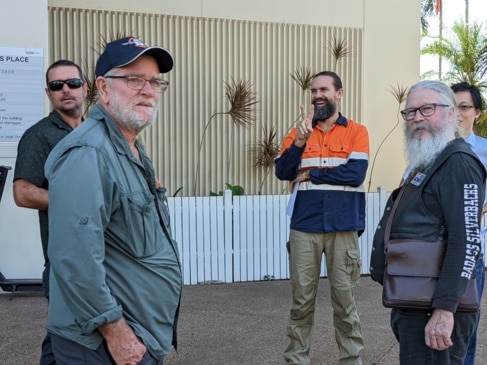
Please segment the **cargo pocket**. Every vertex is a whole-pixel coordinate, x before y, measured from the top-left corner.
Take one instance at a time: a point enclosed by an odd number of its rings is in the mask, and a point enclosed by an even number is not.
[[[350,276],[351,279],[353,283],[356,283],[360,277],[362,262],[361,264],[360,254],[358,250],[354,249],[350,249],[348,250],[347,251],[347,256],[346,260],[347,272]]]

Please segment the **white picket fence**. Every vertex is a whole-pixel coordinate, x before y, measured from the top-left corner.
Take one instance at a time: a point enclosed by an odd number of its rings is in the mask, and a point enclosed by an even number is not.
[[[228,189],[223,196],[213,197],[175,197],[167,198],[171,215],[171,227],[178,245],[182,264],[184,285],[189,285],[212,281],[235,282],[285,279],[289,278],[288,261],[286,247],[289,231],[289,217],[285,214],[289,195],[233,196]],[[369,273],[369,260],[374,232],[383,211],[388,195],[386,188],[379,188],[377,192],[366,194],[367,209],[366,214],[366,230],[359,239],[362,259],[362,274]],[[326,265],[323,259],[322,275],[326,277]]]

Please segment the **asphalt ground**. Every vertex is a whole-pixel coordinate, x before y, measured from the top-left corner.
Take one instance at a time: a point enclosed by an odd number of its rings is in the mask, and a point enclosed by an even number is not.
[[[179,351],[173,351],[164,361],[165,365],[273,365],[284,364],[282,353],[287,344],[285,329],[291,301],[290,284],[287,280],[227,284],[217,283],[184,286],[178,331]],[[40,345],[44,335],[44,326],[47,315],[47,300],[39,293],[18,293],[11,301],[9,293],[0,294],[0,365],[38,364]],[[381,305],[381,287],[367,276],[362,276],[356,289],[355,294],[365,340],[365,347],[362,353],[363,365],[398,365],[398,345],[389,326],[389,310]],[[329,298],[329,284],[327,279],[321,279],[317,299],[314,334],[311,351],[312,365],[337,364],[337,349],[332,321],[332,310]],[[482,316],[478,335],[477,364],[487,364],[487,316]],[[485,314],[486,305],[484,300],[482,306]]]

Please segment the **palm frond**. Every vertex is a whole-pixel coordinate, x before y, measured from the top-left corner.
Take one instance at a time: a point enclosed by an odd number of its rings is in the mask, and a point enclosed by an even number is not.
[[[242,80],[236,81],[233,78],[230,83],[225,83],[226,91],[225,95],[226,95],[231,105],[230,109],[227,113],[231,118],[235,125],[244,127],[252,125],[255,121],[255,106],[258,102],[255,93],[251,90],[251,86],[250,82]]]
[[[86,60],[83,67],[85,71],[84,74],[84,80],[87,87],[87,95],[85,99],[85,109],[83,115],[87,118],[88,111],[97,101],[97,94],[96,81],[94,73],[87,71],[91,69]]]
[[[430,55],[439,56],[448,62],[449,66],[449,70],[442,78],[443,81],[453,83],[464,81],[476,85],[478,85],[485,81],[487,74],[487,32],[482,24],[474,22],[470,24],[460,21],[456,21],[451,29],[445,29],[445,36],[441,38],[430,37],[435,40],[422,48],[421,53]]]
[[[434,5],[434,0],[421,0],[421,27],[422,33],[424,36],[428,35],[429,29],[429,24],[427,20],[427,18],[428,18],[434,14],[435,4]]]
[[[273,126],[268,129],[266,125],[263,128],[263,138],[253,143],[250,147],[250,151],[252,158],[252,163],[255,168],[264,168],[266,169],[274,167],[274,161],[277,156],[279,152],[279,145],[276,139],[277,135],[277,131],[274,126]]]
[[[395,87],[393,86],[392,85],[389,91],[394,97],[400,106],[406,99],[408,87],[401,85],[400,86],[398,82],[397,85]]]
[[[353,55],[353,50],[347,44],[346,40],[344,39],[339,39],[335,37],[334,36],[330,42],[329,40],[327,47],[332,53],[336,60],[341,60],[339,59],[344,58]]]
[[[95,51],[100,55],[105,49],[107,44],[115,40],[133,36],[140,39],[140,37],[135,35],[131,33],[128,33],[124,31],[118,31],[116,32],[109,32],[111,33],[107,36],[103,35],[100,36],[100,40],[97,48]]]
[[[302,66],[301,68],[297,69],[290,75],[293,80],[296,81],[302,90],[305,91],[309,89],[312,79],[314,75],[311,70],[308,66]]]

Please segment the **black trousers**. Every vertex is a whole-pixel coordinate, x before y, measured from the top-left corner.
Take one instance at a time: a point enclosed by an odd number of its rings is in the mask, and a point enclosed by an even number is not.
[[[108,351],[106,342],[105,341],[99,346],[97,350],[91,350],[79,344],[56,335],[51,334],[51,342],[57,365],[116,365]],[[138,365],[162,365],[164,361],[153,358],[147,351],[142,360]]]
[[[454,314],[454,325],[452,337],[453,346],[446,350],[442,351],[434,350],[426,346],[424,330],[428,321],[431,317],[430,310],[408,310],[392,309],[391,314],[391,327],[400,345],[400,365],[463,365],[463,360],[465,357],[470,337],[474,330],[479,313],[477,312],[468,313],[464,312],[458,312]]]

